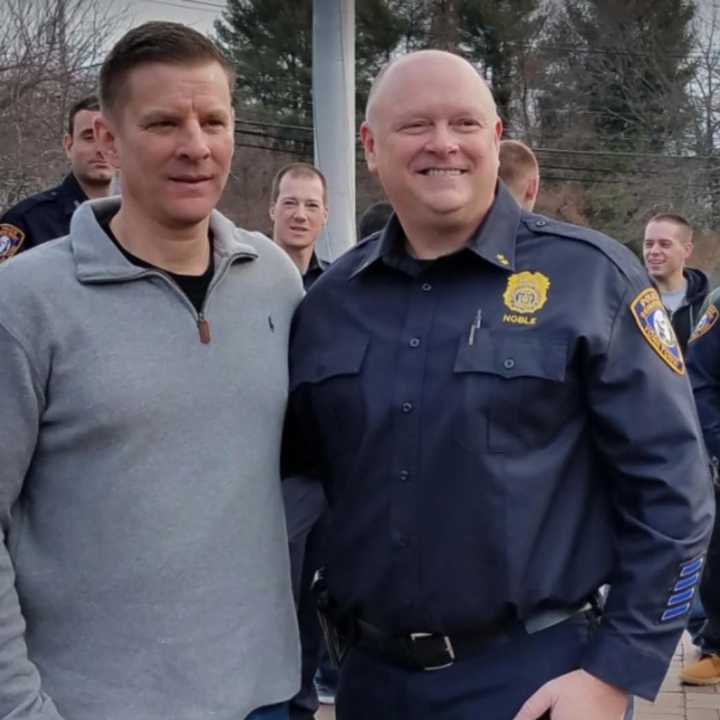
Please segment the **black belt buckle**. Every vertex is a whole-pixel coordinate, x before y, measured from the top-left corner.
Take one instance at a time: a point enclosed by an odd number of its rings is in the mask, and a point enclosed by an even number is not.
[[[455,652],[451,641],[448,636],[422,632],[410,633],[410,647],[413,658],[417,661],[419,668],[426,671],[434,671],[444,669],[453,665],[455,660]]]

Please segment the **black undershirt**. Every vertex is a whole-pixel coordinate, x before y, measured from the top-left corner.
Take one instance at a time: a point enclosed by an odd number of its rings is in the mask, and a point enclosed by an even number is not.
[[[112,240],[128,261],[137,266],[155,270],[168,276],[174,281],[194,306],[199,314],[202,310],[208,288],[214,273],[214,261],[212,249],[212,240],[210,236],[210,250],[208,267],[202,275],[193,275],[177,274],[154,265],[128,252],[118,241],[110,227],[111,217],[102,224],[103,229]]]

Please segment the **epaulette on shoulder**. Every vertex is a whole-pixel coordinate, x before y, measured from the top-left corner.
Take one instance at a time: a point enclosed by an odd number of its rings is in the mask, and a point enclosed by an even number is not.
[[[22,200],[15,205],[8,209],[4,216],[21,215],[26,214],[37,206],[45,203],[54,201],[57,195],[57,187],[36,193]]]
[[[535,214],[524,214],[523,221],[529,231],[534,233],[554,235],[582,242],[594,248],[610,259],[625,276],[636,278],[639,271],[642,275],[642,268],[636,256],[624,245],[618,241],[598,231]]]

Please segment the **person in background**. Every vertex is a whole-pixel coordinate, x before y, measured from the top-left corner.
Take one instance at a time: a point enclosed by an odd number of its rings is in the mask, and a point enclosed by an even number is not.
[[[287,517],[293,585],[298,613],[302,654],[301,688],[290,704],[290,720],[312,720],[319,704],[333,704],[336,691],[337,674],[328,657],[317,616],[316,603],[311,591],[311,584],[316,571],[324,563],[325,523],[322,517],[326,504],[322,489],[317,483],[302,476],[294,476],[283,481],[283,491]],[[282,167],[276,174],[271,185],[271,202],[269,213],[273,226],[273,241],[289,255],[302,275],[305,289],[309,290],[327,267],[327,263],[317,257],[315,251],[317,240],[328,219],[326,178],[312,164],[297,162]]]
[[[271,188],[271,201],[269,213],[273,226],[273,241],[289,255],[302,275],[305,288],[307,291],[327,267],[327,263],[319,259],[315,252],[317,240],[326,224],[328,217],[326,180],[323,174],[311,164],[300,162],[295,162],[282,167],[274,177]]]
[[[363,212],[358,223],[358,241],[366,238],[372,234],[378,232],[384,228],[393,212],[392,207],[389,203],[382,201],[371,205]]]
[[[643,242],[643,259],[646,269],[657,287],[664,305],[669,315],[681,348],[685,350],[690,336],[701,315],[701,310],[709,291],[708,277],[699,269],[688,267],[686,263],[693,251],[693,229],[686,218],[676,213],[663,213],[654,216],[646,224]]]
[[[68,114],[68,125],[63,141],[64,148],[71,170],[60,185],[28,197],[11,208],[0,218],[0,262],[49,240],[68,235],[71,217],[78,205],[88,199],[96,199],[109,195],[113,173],[112,169],[100,151],[94,131],[94,123],[99,114],[99,103],[96,95],[90,95],[73,104]]]
[[[83,203],[73,216],[69,236],[27,252],[0,267],[0,397],[0,422],[13,433],[0,451],[0,717],[18,720],[199,720],[288,720],[287,703],[299,686],[299,649],[282,507],[279,456],[288,380],[288,341],[292,314],[303,293],[300,276],[291,261],[269,238],[240,229],[214,209],[227,182],[234,148],[233,71],[224,55],[203,35],[179,23],[153,22],[132,29],[112,48],[100,71],[101,114],[95,118],[95,134],[104,159],[122,173],[122,196]]]
[[[500,142],[499,162],[499,177],[507,186],[510,192],[520,207],[529,211],[533,210],[536,202],[540,184],[539,166],[536,156],[530,148],[521,141],[507,139]]]

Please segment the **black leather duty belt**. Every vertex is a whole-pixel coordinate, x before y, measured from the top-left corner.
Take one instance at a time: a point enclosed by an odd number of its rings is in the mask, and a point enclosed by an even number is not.
[[[530,635],[565,621],[578,614],[593,611],[593,605],[588,602],[579,607],[560,610],[544,611],[536,613],[522,623],[518,622],[488,626],[480,632],[466,633],[452,637],[435,633],[417,632],[402,636],[391,635],[361,619],[355,619],[354,645],[393,663],[409,669],[431,671],[439,670],[452,666],[456,661],[476,655],[491,643],[508,637],[509,633],[520,625]]]

